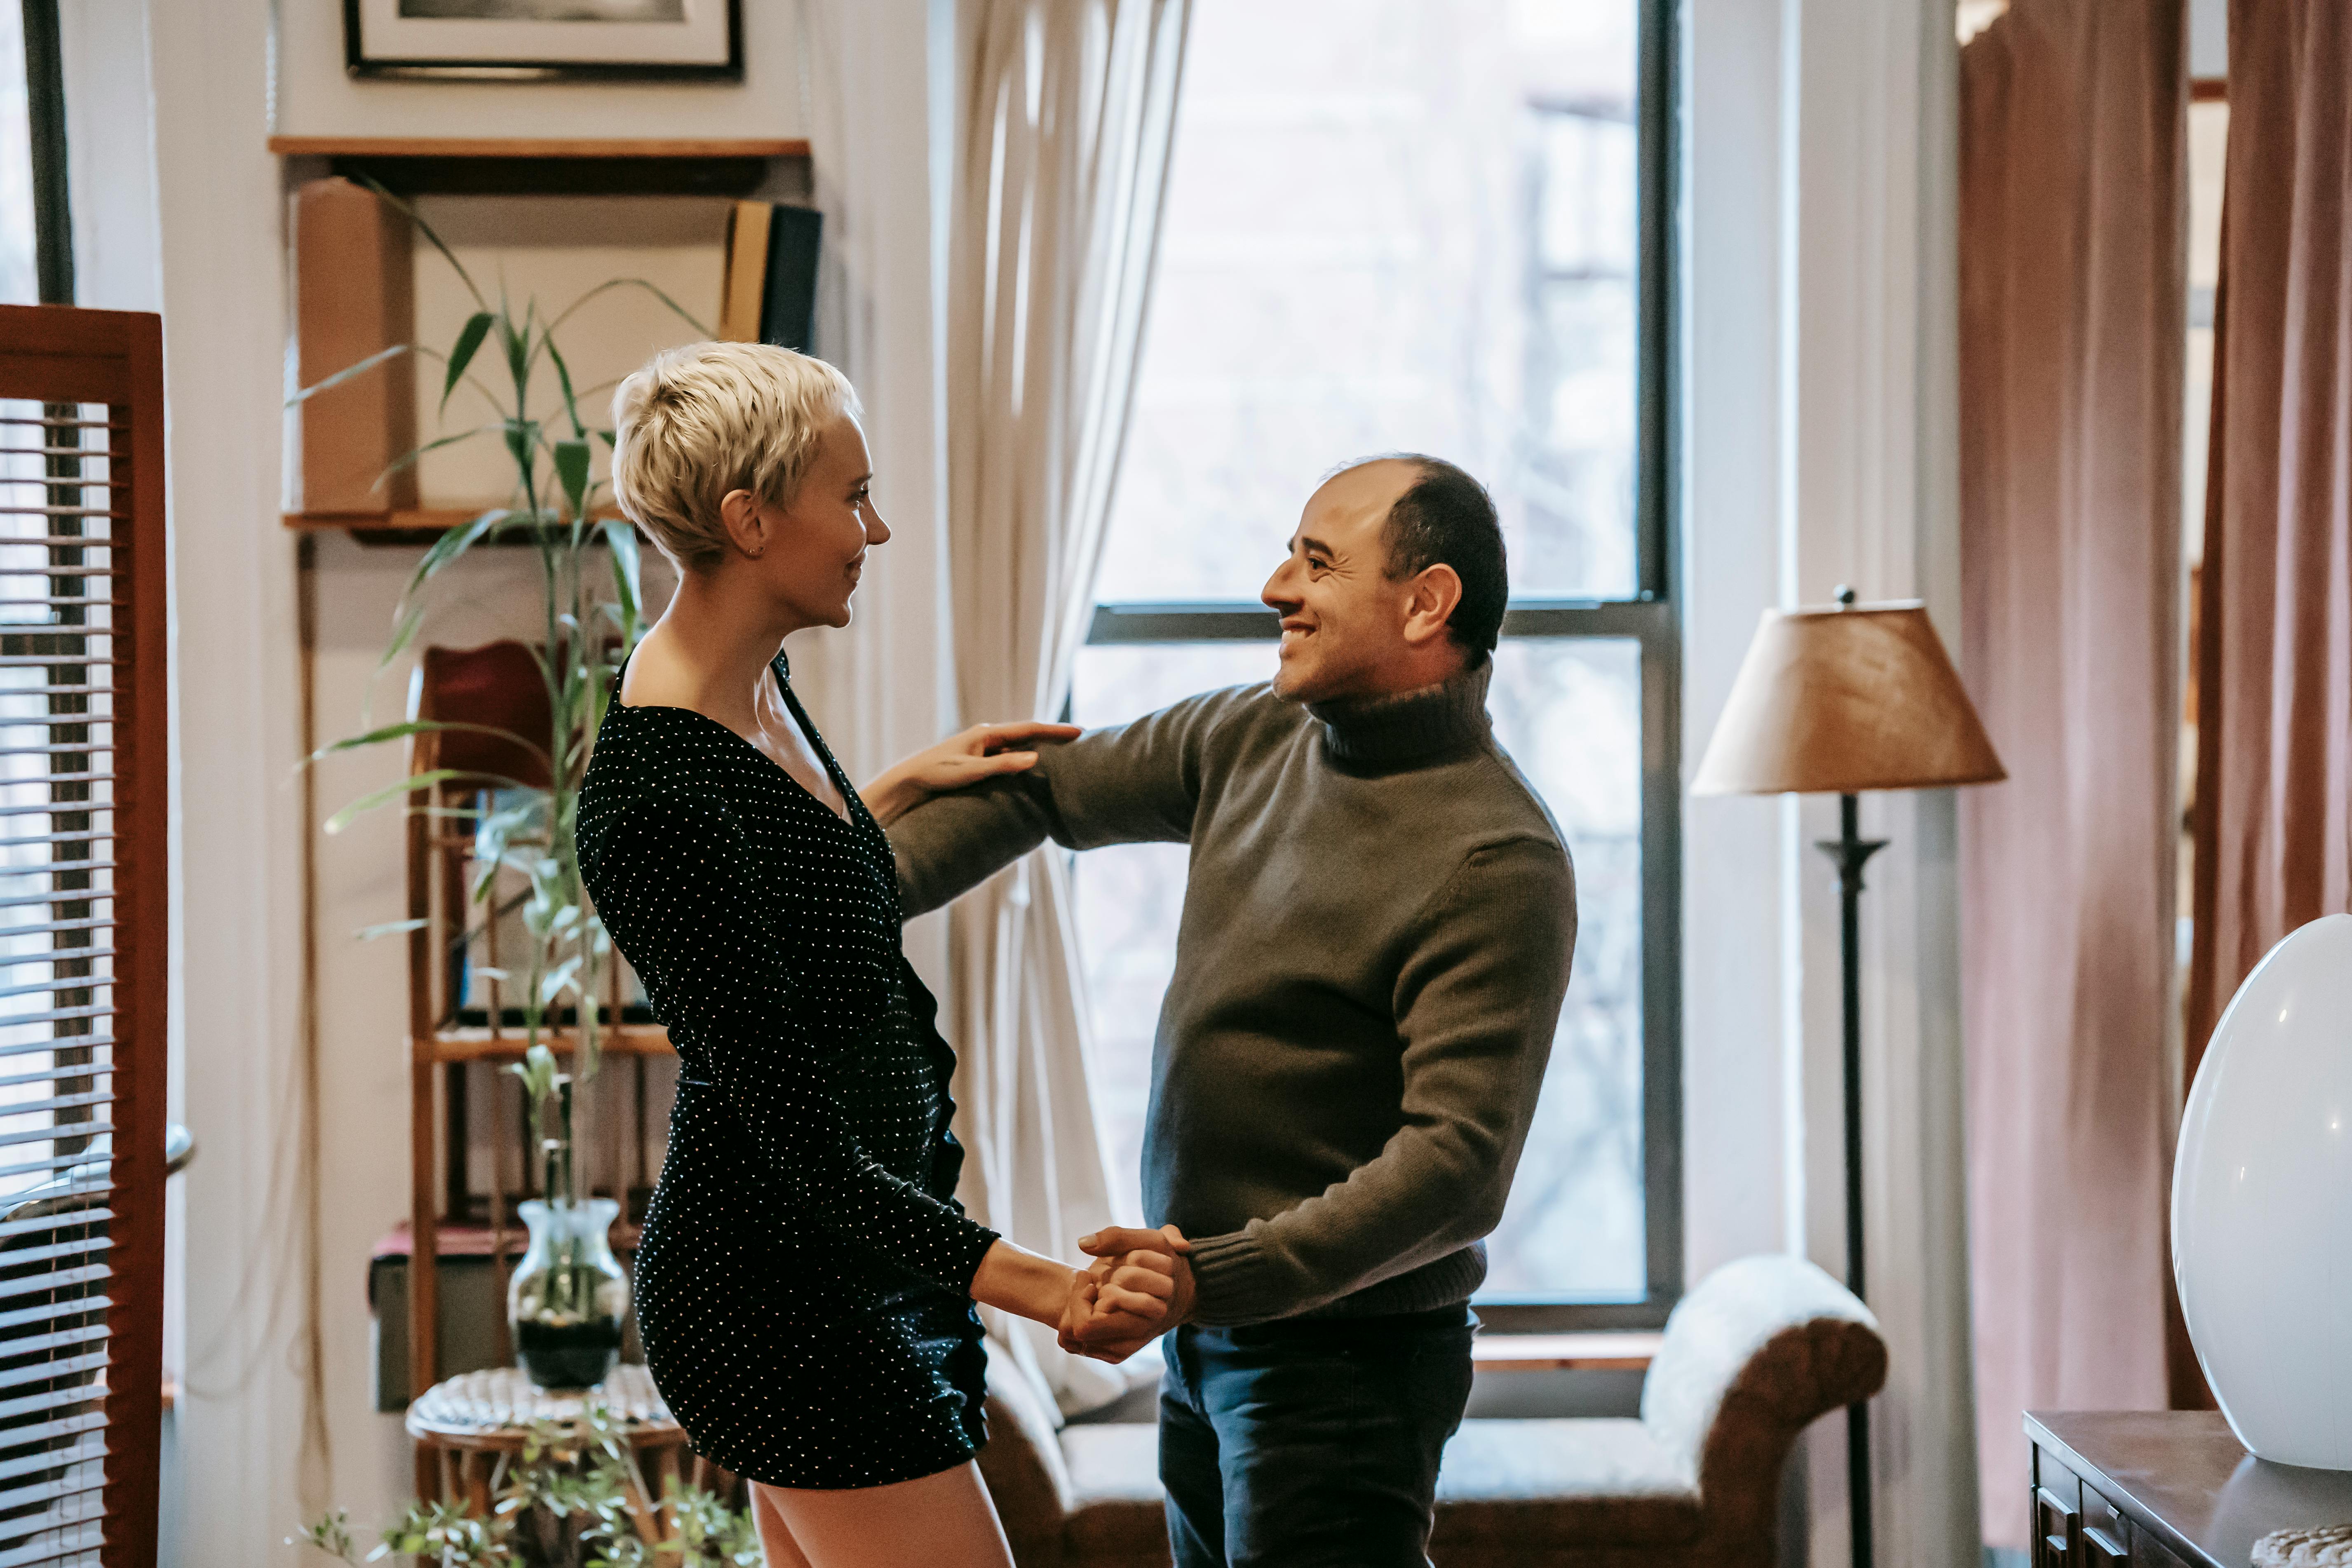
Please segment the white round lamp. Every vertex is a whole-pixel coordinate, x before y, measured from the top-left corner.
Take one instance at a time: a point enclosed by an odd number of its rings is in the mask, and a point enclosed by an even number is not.
[[[2180,1130],[2172,1191],[2171,1232],[2176,1281],[2186,1323],[2209,1384],[2240,1440],[2261,1458],[2290,1465],[2352,1471],[2352,914],[2336,914],[2300,927],[2274,947],[2242,984],[2216,1028],[2189,1092]]]

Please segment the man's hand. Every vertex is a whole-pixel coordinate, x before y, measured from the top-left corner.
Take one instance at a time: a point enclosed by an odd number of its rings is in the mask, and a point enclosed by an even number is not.
[[[1154,1335],[1178,1326],[1190,1317],[1196,1300],[1195,1284],[1187,1255],[1191,1245],[1172,1224],[1156,1231],[1111,1226],[1080,1240],[1080,1248],[1097,1260],[1087,1272],[1097,1288],[1093,1316],[1079,1327],[1076,1337],[1087,1344],[1121,1342],[1147,1323]]]
[[[1039,721],[976,725],[892,764],[860,792],[868,809],[885,827],[933,794],[961,788],[999,774],[1025,770],[1036,763],[1035,743],[1042,740],[1068,741],[1083,733],[1079,727]]]
[[[1106,1312],[1100,1308],[1099,1285],[1089,1273],[1078,1274],[1059,1327],[1058,1342],[1065,1352],[1114,1363],[1123,1362],[1160,1335],[1166,1326],[1162,1318],[1148,1318],[1127,1312]]]

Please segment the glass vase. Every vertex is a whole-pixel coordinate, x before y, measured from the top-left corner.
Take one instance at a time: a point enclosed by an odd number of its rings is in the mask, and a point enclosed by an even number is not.
[[[610,1247],[609,1230],[620,1209],[613,1199],[593,1198],[579,1202],[560,1198],[520,1203],[519,1210],[529,1228],[529,1247],[509,1284],[508,1307],[509,1326],[519,1362],[535,1386],[547,1390],[589,1388],[600,1384],[618,1360],[629,1299],[628,1283]]]

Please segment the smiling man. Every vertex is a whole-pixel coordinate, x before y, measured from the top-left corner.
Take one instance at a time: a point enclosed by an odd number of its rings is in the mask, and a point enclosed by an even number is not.
[[[1470,1393],[1473,1295],[1532,1118],[1569,975],[1576,923],[1572,869],[1556,825],[1492,735],[1485,700],[1507,595],[1505,548],[1491,499],[1454,465],[1405,455],[1348,466],[1318,489],[1263,599],[1282,616],[1280,668],[1272,684],[1213,692],[1042,752],[1034,768],[921,804],[890,828],[908,914],[940,906],[1047,838],[1074,848],[1149,840],[1188,842],[1192,855],[1175,968],[1160,1016],[1143,1159],[1148,1217],[1179,1234],[1110,1230],[1088,1241],[1105,1285],[1174,1297],[1161,1407],[1160,1464],[1179,1567],[1381,1568],[1424,1563],[1439,1459]],[[1116,1336],[1111,1318],[1081,1337]]]

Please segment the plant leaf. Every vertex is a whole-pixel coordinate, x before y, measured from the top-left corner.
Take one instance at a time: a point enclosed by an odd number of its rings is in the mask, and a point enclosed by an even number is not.
[[[378,476],[372,488],[380,489],[393,476],[421,460],[422,457],[434,450],[457,444],[488,432],[496,426],[481,426],[459,433],[440,437],[414,448],[393,460]]]
[[[300,389],[288,398],[284,406],[291,408],[320,394],[345,384],[398,355],[412,352],[412,344],[402,343],[394,345],[371,355],[309,387]]]
[[[506,443],[510,455],[526,476],[530,473],[536,453],[540,431],[538,422],[522,419],[508,419],[503,426]]]
[[[611,552],[613,573],[621,613],[624,655],[634,648],[639,637],[640,605],[642,597],[642,562],[639,543],[634,526],[626,521],[606,521],[600,527]]]
[[[362,174],[360,181],[381,199],[406,216],[452,268],[479,307],[485,305],[484,296],[470,275],[438,235],[410,203],[397,195],[371,176]]]
[[[499,727],[460,721],[409,721],[377,728],[364,733],[334,742],[316,751],[305,761],[314,763],[331,755],[427,732],[461,731],[487,734],[514,742],[543,758],[546,754],[543,748],[522,736]]]
[[[590,447],[584,439],[557,440],[551,445],[557,475],[571,505],[573,521],[577,524],[585,519],[590,462]]]
[[[520,326],[503,310],[498,322],[510,377],[517,388],[519,407],[522,390],[527,386],[530,362],[531,328],[535,312],[535,301],[527,302],[526,317]]]
[[[709,338],[711,330],[676,301],[672,297],[647,279],[633,277],[610,279],[588,290],[577,298],[551,321],[550,329],[559,326],[573,313],[593,300],[609,291],[625,288],[639,289],[650,294],[667,307],[702,338]]]
[[[440,408],[445,411],[449,397],[493,324],[494,317],[487,310],[478,310],[467,319],[449,355]]]
[[[345,806],[328,820],[323,830],[330,835],[337,834],[361,816],[413,793],[426,790],[442,783],[463,779],[478,780],[516,789],[525,787],[501,775],[470,770],[437,769],[414,773],[396,784],[373,791]]]
[[[576,955],[568,959],[541,978],[540,994],[542,1006],[551,1004],[569,986],[581,966],[582,959]]]
[[[424,919],[411,919],[375,924],[362,928],[354,932],[355,939],[363,942],[376,940],[385,936],[405,933],[426,928],[430,921]]]
[[[469,369],[463,376],[465,383],[478,392],[491,408],[503,414],[503,405],[499,402],[498,394]],[[411,351],[421,358],[440,365],[447,365],[447,356],[434,349],[423,344],[412,344]]]
[[[565,411],[577,438],[584,441],[588,433],[579,415],[576,396],[568,366],[552,337],[552,325],[542,329],[541,341],[558,375],[559,386]]]
[[[509,517],[507,509],[495,509],[444,531],[420,562],[402,596],[394,633],[380,660],[378,669],[387,667],[404,651],[420,626],[425,607],[418,595],[424,585]]]

